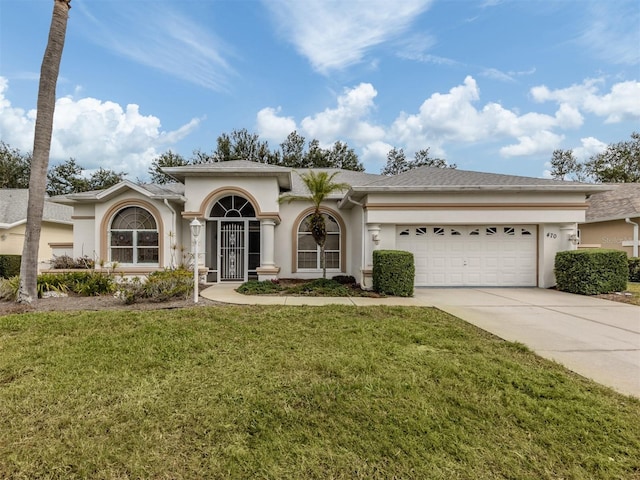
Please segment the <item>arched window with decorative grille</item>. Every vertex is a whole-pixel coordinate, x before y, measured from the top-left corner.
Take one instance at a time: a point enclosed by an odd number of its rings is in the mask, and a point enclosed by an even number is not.
[[[157,265],[159,260],[159,237],[157,223],[152,214],[144,208],[136,206],[128,206],[118,211],[114,216],[111,222],[108,234],[109,240],[110,261],[127,265]]]

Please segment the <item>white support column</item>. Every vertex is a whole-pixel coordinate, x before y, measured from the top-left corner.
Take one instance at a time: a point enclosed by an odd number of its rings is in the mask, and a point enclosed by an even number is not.
[[[365,244],[366,246],[366,261],[368,269],[373,267],[373,251],[377,249],[380,241],[380,224],[367,224],[367,235]]]
[[[363,247],[365,251],[365,264],[362,270],[362,276],[361,285],[363,289],[368,290],[373,289],[373,251],[377,249],[380,242],[380,224],[367,224],[365,236],[363,243]]]
[[[275,265],[275,228],[276,222],[272,219],[261,219],[261,249],[260,253],[261,259],[261,263],[259,268],[257,268],[258,277],[260,281],[276,279],[279,272],[280,268]]]

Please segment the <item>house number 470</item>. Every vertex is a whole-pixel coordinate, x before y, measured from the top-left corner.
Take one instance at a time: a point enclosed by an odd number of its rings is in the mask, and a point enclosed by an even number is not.
[[[547,239],[548,238],[552,238],[553,239],[557,238],[557,234],[556,233],[552,233],[550,232],[546,234]]]

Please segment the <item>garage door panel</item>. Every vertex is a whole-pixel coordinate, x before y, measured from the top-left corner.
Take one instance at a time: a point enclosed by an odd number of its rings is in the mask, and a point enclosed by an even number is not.
[[[397,247],[414,253],[416,272],[415,282],[417,286],[465,286],[535,286],[537,257],[536,227],[525,225],[489,225],[485,226],[398,226]]]

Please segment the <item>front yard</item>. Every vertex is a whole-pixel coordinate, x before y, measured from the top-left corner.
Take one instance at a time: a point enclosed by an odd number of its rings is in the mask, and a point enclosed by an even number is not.
[[[0,478],[194,478],[279,478],[580,479],[640,478],[640,402],[607,389],[540,358],[518,344],[504,342],[438,310],[425,308],[332,307],[220,307],[148,312],[124,311],[72,313],[31,313],[0,317]]]

